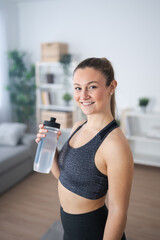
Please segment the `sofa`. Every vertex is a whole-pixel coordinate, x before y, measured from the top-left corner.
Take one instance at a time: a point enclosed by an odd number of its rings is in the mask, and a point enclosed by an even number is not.
[[[0,125],[0,194],[2,194],[8,190],[28,175],[33,172],[33,164],[36,152],[37,146],[35,142],[36,134],[25,133],[26,127],[24,124],[18,123],[4,123]],[[59,139],[57,147],[59,151],[65,142],[68,138],[70,134],[71,129],[62,129],[62,134]]]
[[[8,128],[12,128],[12,132],[7,129],[7,125],[3,124],[1,124],[0,125],[0,194],[4,193],[17,183],[20,181],[33,171],[33,164],[36,151],[37,144],[35,142],[35,135],[33,134],[27,133],[25,132],[26,128],[27,127],[23,124],[16,123],[18,127],[14,132],[12,126],[14,125],[15,128],[15,123],[13,124],[12,125],[8,123]],[[4,134],[7,134],[7,137],[4,136]],[[14,137],[14,142],[13,140]]]

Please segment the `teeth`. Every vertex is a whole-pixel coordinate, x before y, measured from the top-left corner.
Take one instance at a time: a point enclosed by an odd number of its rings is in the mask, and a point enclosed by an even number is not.
[[[91,105],[93,103],[83,103],[83,105]]]

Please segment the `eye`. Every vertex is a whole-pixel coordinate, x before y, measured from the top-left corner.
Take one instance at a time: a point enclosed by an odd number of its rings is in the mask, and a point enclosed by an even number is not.
[[[94,86],[90,86],[89,89],[92,89],[90,90],[95,89],[98,87],[96,86],[92,85]]]
[[[74,88],[76,91],[80,91],[82,89],[80,87],[76,87]]]

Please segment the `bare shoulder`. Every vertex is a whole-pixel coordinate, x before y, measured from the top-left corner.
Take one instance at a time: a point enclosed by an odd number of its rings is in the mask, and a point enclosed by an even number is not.
[[[133,167],[133,159],[132,154],[128,141],[122,131],[120,127],[115,129],[105,138],[103,145],[103,148],[101,152],[103,151],[103,158],[108,166],[113,164],[119,166],[117,165],[128,166]]]
[[[75,123],[74,124],[71,131],[71,134],[81,125],[85,122],[87,121],[85,120],[81,121],[79,121]]]

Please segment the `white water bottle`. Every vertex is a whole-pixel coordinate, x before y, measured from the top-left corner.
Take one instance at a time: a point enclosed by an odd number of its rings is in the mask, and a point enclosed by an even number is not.
[[[57,144],[57,132],[58,132],[60,128],[60,124],[58,123],[56,123],[56,118],[51,117],[50,121],[44,121],[44,128],[48,130],[47,134],[46,132],[46,137],[41,139],[41,140],[38,144],[38,145],[34,162],[34,168],[33,166],[34,171],[36,171],[42,173],[49,173],[51,169],[53,162]]]

